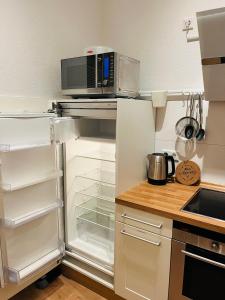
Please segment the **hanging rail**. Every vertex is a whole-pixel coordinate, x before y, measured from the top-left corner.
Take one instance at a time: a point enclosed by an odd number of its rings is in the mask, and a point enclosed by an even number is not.
[[[204,99],[204,91],[202,90],[176,90],[160,91],[161,90],[155,92],[166,92],[167,94],[167,101],[183,101],[187,100],[190,95],[193,94],[202,94]],[[140,90],[140,95],[141,99],[150,100],[152,100],[152,92],[154,91],[146,91],[142,90],[141,92]]]

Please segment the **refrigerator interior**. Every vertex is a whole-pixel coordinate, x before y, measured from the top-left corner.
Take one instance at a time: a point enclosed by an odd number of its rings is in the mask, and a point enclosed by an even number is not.
[[[109,270],[113,270],[114,258],[114,213],[115,205],[114,201],[115,193],[115,148],[116,126],[116,120],[79,118],[81,119],[74,119],[76,138],[71,140],[64,144],[65,166],[66,172],[65,178],[66,218],[66,245],[69,250]]]

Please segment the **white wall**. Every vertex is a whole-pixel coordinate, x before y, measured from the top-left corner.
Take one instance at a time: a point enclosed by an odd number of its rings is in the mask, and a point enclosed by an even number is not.
[[[187,1],[173,0],[113,0],[109,1],[105,1],[104,34],[104,44],[108,45],[120,52],[137,58],[141,60],[141,90],[178,90],[189,89],[196,90],[203,89],[199,42],[195,43],[187,44],[185,34],[182,30],[183,19],[187,17],[193,17],[195,27],[196,23],[195,12],[220,7],[225,6],[225,0],[191,0]],[[207,132],[207,136],[205,140],[199,143],[185,143],[178,140],[175,134],[175,125],[177,120],[181,117],[185,116],[186,110],[183,102],[170,101],[165,109],[157,109],[156,132],[156,151],[161,151],[164,149],[176,150],[179,160],[191,159],[197,162],[201,166],[203,180],[218,183],[225,184],[225,138],[224,134],[225,130],[225,103],[211,103],[208,109],[208,102],[204,102],[204,121]]]
[[[60,59],[76,56],[82,54],[83,48],[89,45],[98,44],[101,42],[102,0],[18,0],[0,0],[0,95],[17,96],[41,96],[52,97],[60,94]]]

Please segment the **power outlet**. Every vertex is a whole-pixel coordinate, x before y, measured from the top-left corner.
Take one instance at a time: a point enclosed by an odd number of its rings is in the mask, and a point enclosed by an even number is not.
[[[193,19],[191,18],[187,18],[183,20],[183,31],[188,31],[193,30]]]

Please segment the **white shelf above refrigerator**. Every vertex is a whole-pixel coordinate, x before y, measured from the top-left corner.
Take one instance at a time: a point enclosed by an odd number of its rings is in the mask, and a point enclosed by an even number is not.
[[[10,218],[0,219],[0,223],[2,227],[6,228],[13,229],[30,222],[41,217],[46,215],[50,213],[54,210],[59,208],[63,206],[63,202],[61,200],[57,200],[56,202],[48,206],[33,212],[29,214],[24,215],[16,218]]]
[[[21,189],[34,185],[51,180],[57,178],[64,176],[62,170],[55,170],[55,171],[45,174],[44,174],[38,178],[33,178],[29,181],[24,182],[12,183],[0,183],[0,185],[3,191],[8,192],[9,192]]]

